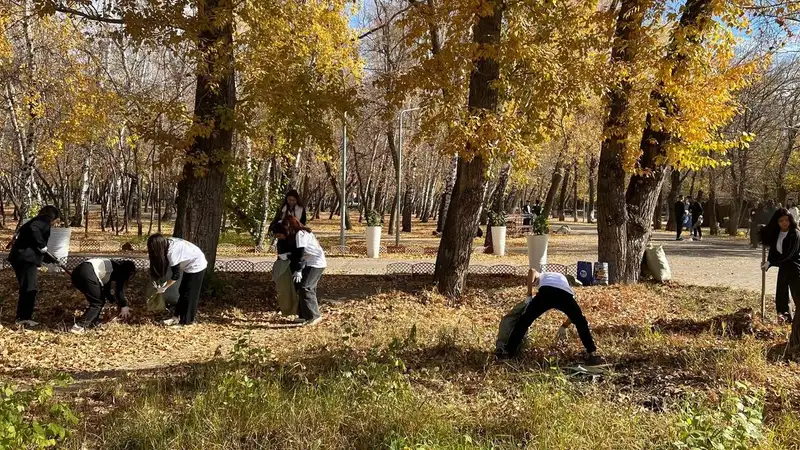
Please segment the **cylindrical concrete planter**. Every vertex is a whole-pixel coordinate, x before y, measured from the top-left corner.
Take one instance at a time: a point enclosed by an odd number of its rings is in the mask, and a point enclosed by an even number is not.
[[[492,238],[492,242],[493,254],[500,256],[504,256],[506,248],[506,237],[507,229],[506,227],[492,226],[491,228]]]
[[[380,250],[381,237],[381,233],[382,227],[378,226],[372,227],[368,226],[366,229],[366,237],[367,257],[376,259],[379,258]]]
[[[543,235],[528,235],[527,240],[529,264],[529,267],[533,268],[538,271],[541,271],[543,265],[547,264],[547,253],[549,238],[548,233]]]

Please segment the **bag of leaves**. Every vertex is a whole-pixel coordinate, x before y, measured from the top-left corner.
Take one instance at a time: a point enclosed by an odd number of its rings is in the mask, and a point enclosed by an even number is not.
[[[496,341],[495,353],[500,354],[505,353],[505,346],[518,320],[521,316],[532,299],[527,297],[525,300],[515,305],[501,320]],[[527,339],[523,338],[522,346],[521,347],[525,345]]]
[[[166,310],[165,293],[160,293],[156,290],[148,299],[146,303],[146,307],[149,312],[162,312]],[[154,286],[157,282],[153,282]]]
[[[171,307],[177,304],[179,297],[179,289],[183,276],[182,271],[178,279],[162,296],[163,296],[166,307]],[[156,292],[157,287],[162,285],[172,278],[171,269],[168,269],[164,277],[157,280],[151,278],[151,282],[155,282],[156,286],[155,287],[152,283],[148,285],[145,295],[149,299],[153,297]],[[159,312],[164,310],[163,307]]]

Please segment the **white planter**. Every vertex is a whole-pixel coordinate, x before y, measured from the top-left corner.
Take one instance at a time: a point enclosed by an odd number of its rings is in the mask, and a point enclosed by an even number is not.
[[[507,227],[491,226],[493,254],[500,256],[504,256],[506,248],[506,239]]]
[[[48,250],[54,256],[59,259],[62,259],[67,257],[69,253],[69,249],[71,234],[71,228],[51,228],[51,233],[47,244]]]
[[[367,256],[370,258],[379,258],[381,238],[381,231],[382,227],[378,226],[374,227],[369,227],[369,225],[366,229],[366,238]]]
[[[528,256],[529,260],[529,267],[536,269],[537,271],[541,271],[543,265],[547,264],[547,252],[549,237],[548,233],[543,235],[528,235],[527,238]]]

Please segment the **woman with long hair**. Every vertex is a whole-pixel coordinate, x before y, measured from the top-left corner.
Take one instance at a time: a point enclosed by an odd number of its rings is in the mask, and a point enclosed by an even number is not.
[[[49,205],[42,208],[36,217],[27,222],[20,227],[14,238],[8,259],[14,270],[19,286],[19,293],[16,317],[17,324],[26,327],[35,327],[39,324],[32,320],[38,289],[37,285],[38,269],[45,263],[55,263],[48,252],[47,245],[50,236],[51,226],[60,218],[60,211],[54,206]]]
[[[293,189],[286,193],[284,202],[278,210],[275,218],[273,224],[280,221],[289,216],[295,217],[302,225],[306,225],[306,209],[300,198],[299,193]]]
[[[89,305],[82,318],[73,327],[70,332],[74,334],[83,334],[86,329],[94,327],[98,321],[106,300],[117,304],[120,308],[120,318],[125,319],[130,318],[130,310],[124,292],[125,285],[132,279],[136,269],[134,262],[129,260],[121,260],[105,258],[92,258],[78,265],[71,274],[71,280],[74,287],[84,294]],[[115,295],[111,291],[112,281],[115,285]]]
[[[309,228],[299,222],[295,216],[288,216],[281,221],[274,223],[270,230],[279,241],[288,240],[292,245],[288,258],[293,279],[298,295],[298,321],[309,326],[317,324],[321,319],[316,291],[317,286],[327,264],[324,252],[317,239]]]
[[[157,292],[162,294],[179,279],[183,270],[183,278],[179,287],[179,297],[173,317],[164,321],[164,325],[190,325],[195,321],[204,274],[208,264],[203,252],[194,244],[179,238],[166,238],[160,234],[154,234],[149,237],[147,245],[150,264],[150,277],[157,280],[166,276],[167,272],[171,269],[172,276],[165,285],[158,288]]]
[[[775,296],[776,308],[780,320],[791,322],[791,315],[789,307],[789,295],[790,291],[796,305],[800,299],[800,231],[794,218],[785,208],[780,208],[773,215],[770,221],[761,231],[760,237],[762,245],[769,247],[768,260],[762,265],[762,270],[766,271],[771,267],[779,267]]]

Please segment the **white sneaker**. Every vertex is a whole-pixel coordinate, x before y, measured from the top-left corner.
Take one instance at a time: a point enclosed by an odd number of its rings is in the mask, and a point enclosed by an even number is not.
[[[75,324],[70,330],[69,332],[72,334],[84,334],[86,331],[87,330],[83,327],[77,324]]]
[[[320,316],[304,323],[304,326],[314,326],[318,324],[322,321],[322,317]]]
[[[162,322],[164,325],[169,326],[179,325],[180,321],[179,317],[174,317],[167,319]]]
[[[17,321],[16,324],[27,328],[34,328],[39,326],[39,323],[32,320],[20,320],[22,321]]]

